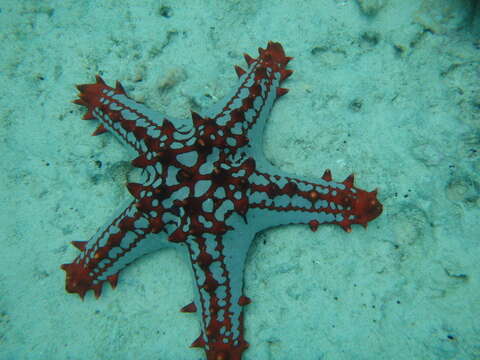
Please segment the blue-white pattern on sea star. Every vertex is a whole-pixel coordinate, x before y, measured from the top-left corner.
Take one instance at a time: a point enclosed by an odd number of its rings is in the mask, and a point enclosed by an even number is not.
[[[119,271],[141,256],[172,245],[185,253],[190,263],[197,291],[194,302],[184,307],[183,312],[200,312],[202,333],[192,345],[204,348],[208,360],[240,360],[248,345],[243,336],[243,309],[250,301],[243,293],[243,274],[246,255],[256,233],[274,226],[295,223],[308,223],[313,231],[323,223],[337,224],[349,232],[352,224],[366,224],[381,214],[382,207],[376,198],[376,191],[367,192],[354,186],[353,174],[342,182],[333,182],[328,169],[320,179],[299,179],[274,168],[265,158],[262,151],[262,140],[265,123],[276,99],[288,92],[279,86],[293,71],[285,69],[290,60],[279,43],[270,42],[266,49],[259,49],[259,57],[255,59],[245,54],[248,69],[235,67],[240,83],[225,99],[201,114],[192,112],[192,119],[177,119],[157,113],[128,97],[119,82],[112,89],[97,75],[97,83],[77,86],[81,94],[75,102],[88,108],[84,119],[98,119],[101,123],[94,135],[110,131],[138,155],[131,164],[142,169],[143,181],[126,185],[134,198],[87,242],[73,242],[82,251],[72,263],[61,265],[67,275],[66,290],[82,296],[91,288],[98,298],[104,281],[116,286]]]

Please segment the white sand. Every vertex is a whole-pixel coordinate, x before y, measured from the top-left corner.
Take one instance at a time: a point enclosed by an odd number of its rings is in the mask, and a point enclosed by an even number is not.
[[[69,102],[76,97],[75,83],[91,83],[98,72],[111,84],[120,79],[131,96],[164,113],[180,117],[213,104],[235,84],[234,63],[243,65],[242,52],[256,56],[256,48],[272,40],[282,42],[287,54],[296,58],[289,65],[295,72],[285,84],[291,92],[276,103],[265,134],[265,154],[276,166],[299,176],[319,176],[329,167],[338,182],[355,171],[357,186],[369,190],[378,187],[385,212],[365,230],[357,225],[349,235],[337,227],[322,226],[314,234],[305,226],[280,227],[259,235],[247,262],[245,292],[254,302],[245,309],[245,335],[251,346],[244,354],[244,360],[480,359],[480,247],[479,243],[480,191],[480,3],[473,1],[428,0],[195,1],[84,1],[26,1],[0,0],[0,158],[0,360],[68,359],[72,360],[121,359],[168,360],[203,359],[203,351],[187,347],[199,334],[198,317],[177,312],[193,298],[189,269],[177,252],[167,251],[150,255],[123,271],[115,292],[106,287],[99,301],[89,294],[84,301],[64,291],[65,276],[59,265],[73,260],[77,252],[68,241],[88,239],[128,196],[124,185],[131,157],[112,136],[90,137],[97,123],[80,120],[85,111]]]

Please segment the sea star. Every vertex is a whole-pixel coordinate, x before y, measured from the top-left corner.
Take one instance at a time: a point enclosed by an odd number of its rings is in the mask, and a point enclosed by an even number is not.
[[[109,130],[139,155],[131,163],[143,171],[142,183],[128,183],[127,187],[133,198],[115,218],[98,231],[88,242],[72,242],[81,252],[73,262],[60,266],[66,273],[66,291],[82,296],[91,289],[98,298],[105,280],[115,288],[119,271],[142,255],[172,245],[188,255],[197,289],[195,301],[183,308],[184,312],[200,311],[202,332],[191,346],[203,348],[208,360],[240,360],[248,345],[243,336],[243,307],[251,301],[243,293],[243,274],[246,255],[256,233],[268,228],[291,223],[306,223],[315,231],[321,223],[337,224],[349,232],[352,224],[366,225],[381,214],[382,206],[376,198],[376,190],[368,192],[354,186],[353,174],[342,182],[334,182],[328,169],[318,180],[300,180],[273,167],[265,158],[262,151],[262,139],[264,127],[275,100],[289,91],[279,86],[293,71],[285,69],[290,60],[279,43],[269,42],[266,49],[259,49],[259,57],[255,59],[246,54],[247,70],[235,67],[240,82],[232,94],[202,114],[192,112],[191,120],[174,119],[153,111],[128,97],[120,83],[111,89],[98,75],[94,84],[79,85],[79,98],[73,102],[89,109],[83,119],[98,119],[101,123],[94,136]]]

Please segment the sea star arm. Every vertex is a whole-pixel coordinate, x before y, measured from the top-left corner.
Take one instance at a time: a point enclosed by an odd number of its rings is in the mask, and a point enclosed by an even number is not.
[[[155,219],[149,218],[147,214],[137,210],[138,203],[132,201],[124,208],[110,221],[103,227],[88,241],[76,241],[72,242],[81,252],[72,263],[62,265],[61,267],[66,273],[66,290],[70,293],[77,293],[82,299],[88,290],[93,290],[97,298],[100,296],[103,284],[106,280],[115,288],[119,271],[132,262],[143,255],[167,246],[172,246],[167,240],[167,235],[160,231],[168,228],[167,224],[161,229],[156,226]]]
[[[281,83],[294,72],[285,68],[292,58],[285,55],[283,48],[280,43],[269,42],[266,49],[259,48],[259,58],[253,58],[246,53],[244,56],[248,66],[245,70],[236,65],[235,69],[239,79],[238,84],[230,94],[206,111],[204,118],[210,121],[212,129],[216,136],[226,139],[222,146],[234,150],[246,145],[251,149],[251,153],[262,154],[262,142],[264,126],[276,99],[286,94],[289,90],[279,87]]]
[[[326,170],[321,179],[315,181],[307,181],[292,177],[255,171],[249,178],[250,185],[249,208],[248,214],[251,219],[255,218],[255,222],[260,230],[279,225],[299,223],[308,224],[314,232],[320,224],[337,224],[349,233],[352,224],[359,224],[366,227],[368,222],[379,216],[382,211],[382,206],[376,197],[377,190],[369,192],[355,187],[353,173],[342,182],[333,182],[330,171]]]
[[[194,302],[188,306],[184,307],[182,311],[189,312],[200,311],[201,323],[201,335],[192,343],[192,347],[200,347],[204,349],[208,360],[226,359],[235,360],[240,360],[243,352],[249,345],[244,339],[243,322],[243,307],[250,303],[250,299],[243,295],[243,273],[245,260],[249,247],[254,235],[240,216],[236,215],[229,218],[229,224],[233,229],[221,235],[205,234],[201,237],[191,238],[186,241],[195,284],[197,290]]]
[[[96,75],[96,83],[79,85],[76,87],[80,91],[79,98],[73,101],[76,104],[87,107],[87,111],[83,118],[86,120],[96,119],[101,123],[92,135],[99,135],[107,131],[111,131],[121,142],[139,154],[145,153],[148,148],[148,141],[152,139],[158,139],[162,133],[162,126],[166,120],[166,116],[152,110],[142,104],[131,99],[126,93],[122,85],[117,81],[115,88],[108,86],[101,77]],[[169,122],[173,122],[177,128],[191,124],[191,120],[174,119],[170,118]]]

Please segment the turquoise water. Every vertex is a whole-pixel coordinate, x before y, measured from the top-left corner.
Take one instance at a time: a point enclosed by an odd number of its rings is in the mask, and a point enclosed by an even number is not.
[[[314,233],[306,226],[286,226],[259,233],[248,257],[245,275],[245,294],[253,300],[245,311],[245,338],[250,344],[243,360],[322,359],[480,359],[480,272],[479,268],[480,164],[480,102],[479,98],[480,52],[480,5],[467,1],[336,0],[263,2],[253,1],[127,1],[19,1],[0,0],[0,78],[2,85],[0,100],[1,161],[0,212],[0,359],[157,359],[204,359],[202,350],[188,348],[200,331],[197,316],[177,311],[192,300],[193,289],[188,266],[178,252],[167,250],[147,256],[123,271],[116,291],[106,286],[98,301],[90,292],[83,301],[64,291],[65,275],[58,266],[72,261],[78,252],[68,242],[89,239],[128,195],[124,185],[131,170],[129,153],[110,135],[91,137],[97,123],[80,120],[85,111],[70,102],[76,97],[75,84],[90,83],[98,73],[110,84],[120,79],[131,97],[174,117],[189,117],[190,111],[206,109],[227,93],[236,82],[233,64],[244,65],[243,52],[257,57],[256,49],[271,40],[280,42],[288,55],[296,58],[288,65],[295,73],[283,84],[291,91],[276,103],[265,130],[265,155],[275,166],[301,177],[321,177],[326,167],[332,170],[334,180],[341,181],[353,172],[358,186],[369,191],[377,187],[385,211],[365,229],[356,225],[350,234],[335,226],[322,226]]]

